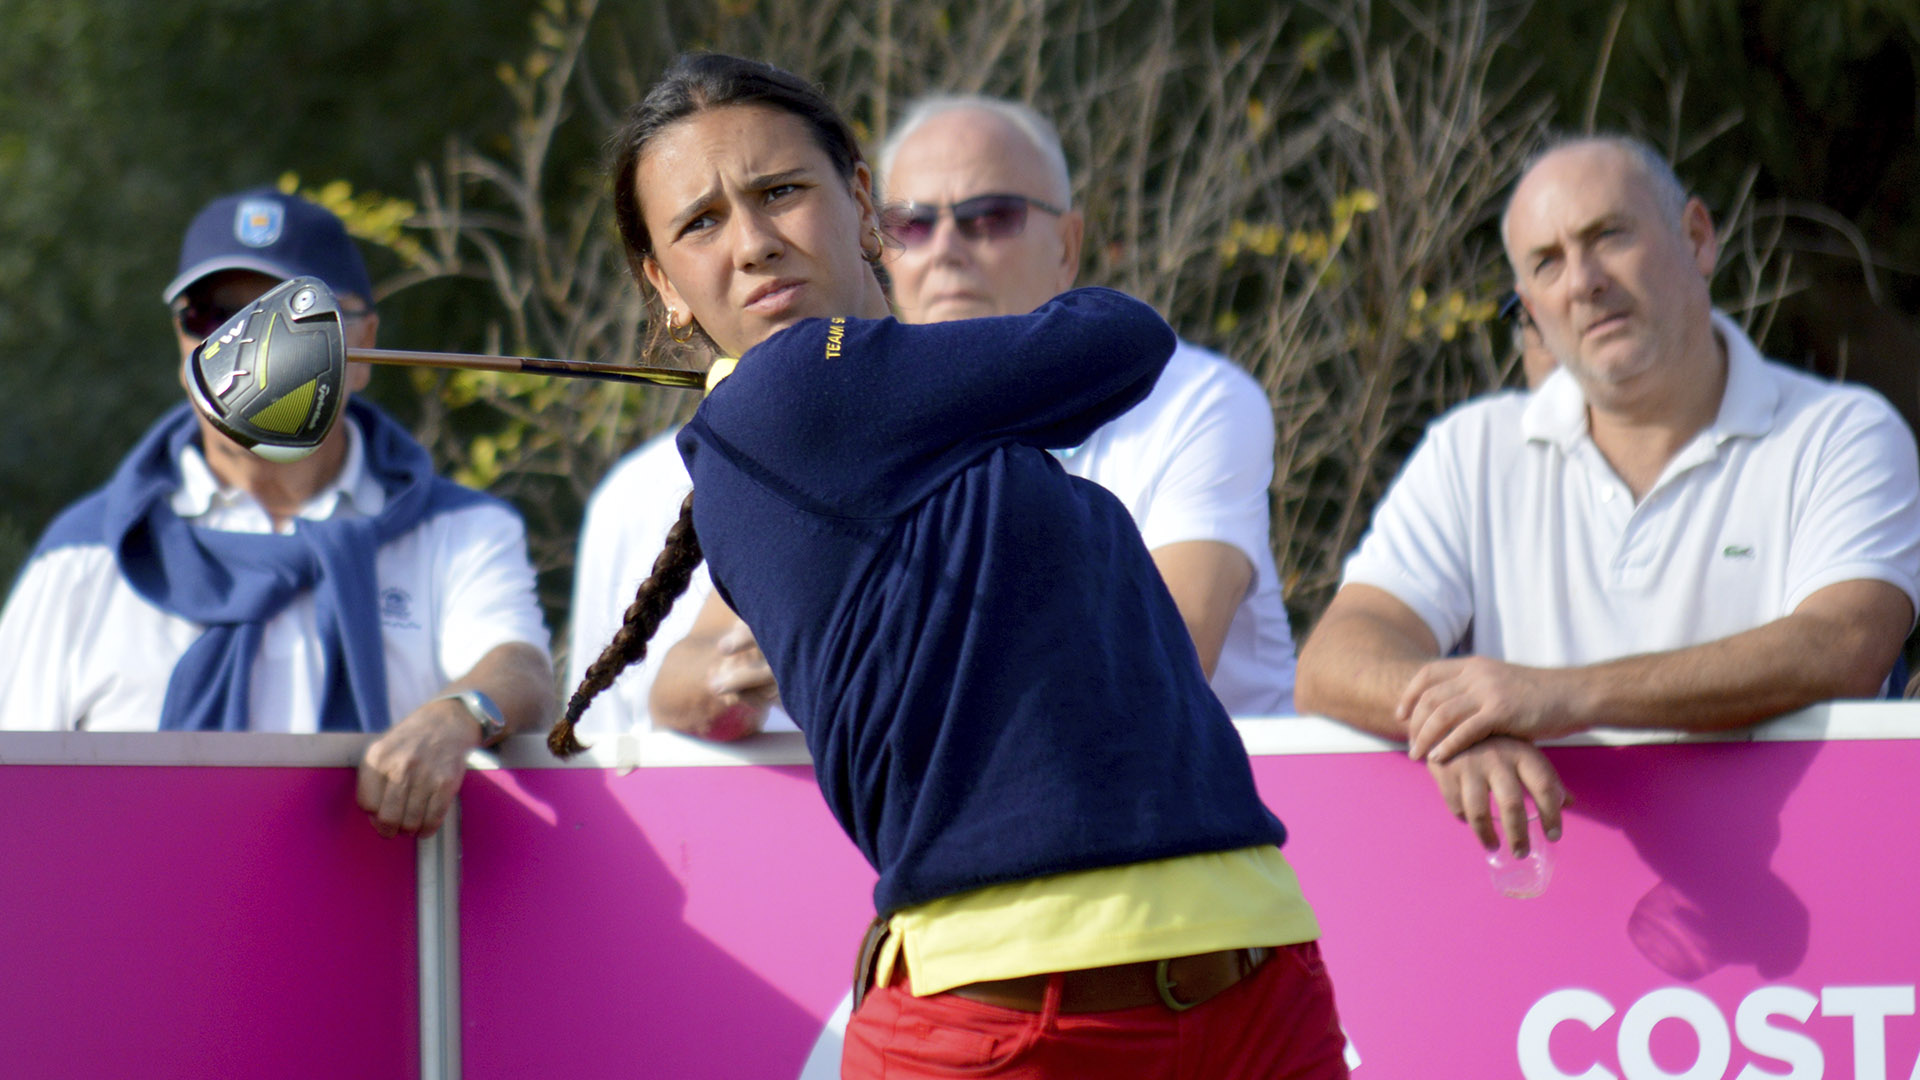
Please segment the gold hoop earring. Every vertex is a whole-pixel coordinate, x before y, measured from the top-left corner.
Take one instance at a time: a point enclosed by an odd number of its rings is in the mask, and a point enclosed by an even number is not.
[[[668,315],[668,327],[670,339],[679,344],[688,344],[694,339],[695,325],[690,315],[686,323],[677,325],[674,320],[678,313],[669,308]]]
[[[863,258],[870,263],[878,264],[884,256],[886,243],[879,227],[876,223],[871,225],[869,234],[874,241],[873,250],[868,251],[864,242],[861,247]]]

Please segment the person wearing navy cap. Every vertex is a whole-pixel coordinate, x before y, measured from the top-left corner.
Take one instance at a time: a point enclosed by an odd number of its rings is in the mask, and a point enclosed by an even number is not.
[[[112,730],[360,731],[372,733],[358,777],[358,800],[382,833],[430,833],[440,825],[458,789],[469,750],[549,723],[555,708],[550,660],[521,518],[507,504],[434,475],[427,451],[393,420],[364,400],[349,400],[345,418],[314,454],[293,462],[268,462],[223,436],[181,402],[149,429],[106,486],[67,509],[44,534],[0,616],[0,728],[108,731]],[[300,275],[322,279],[340,298],[349,348],[372,347],[378,326],[372,286],[359,252],[338,216],[298,196],[260,187],[213,201],[194,218],[184,237],[177,276],[161,292],[173,315],[181,364],[214,331],[277,282]],[[365,388],[369,369],[353,363],[346,382],[348,393]]]

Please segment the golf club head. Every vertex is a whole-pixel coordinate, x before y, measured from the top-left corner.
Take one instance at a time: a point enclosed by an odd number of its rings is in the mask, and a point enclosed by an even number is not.
[[[337,299],[324,283],[313,277],[296,277],[274,286],[224,325],[189,355],[183,376],[191,403],[220,432],[266,459],[279,462],[298,460],[315,451],[329,432],[342,409],[346,356],[341,315]]]

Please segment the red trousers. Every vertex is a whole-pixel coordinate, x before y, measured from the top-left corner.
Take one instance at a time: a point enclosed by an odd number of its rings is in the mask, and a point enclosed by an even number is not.
[[[1262,966],[1221,993],[1184,1013],[1157,1004],[1103,1013],[1060,1014],[1060,978],[1051,979],[1041,1012],[1005,1009],[944,993],[915,999],[903,984],[874,988],[852,1016],[844,1040],[842,1080],[908,1080],[992,1077],[1007,1080],[1082,1080],[1344,1080],[1349,1074],[1343,1058],[1345,1042],[1336,1016],[1332,986],[1315,942],[1279,947]]]

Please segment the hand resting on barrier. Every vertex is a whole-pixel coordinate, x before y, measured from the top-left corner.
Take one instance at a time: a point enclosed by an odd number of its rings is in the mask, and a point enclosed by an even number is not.
[[[403,833],[429,837],[441,826],[462,784],[468,753],[482,745],[481,727],[460,701],[441,698],[421,706],[369,744],[357,772],[357,803],[370,815],[375,829],[388,838]],[[557,711],[550,666],[541,650],[522,643],[508,643],[490,650],[468,674],[448,686],[449,692],[478,688],[494,700],[505,718],[507,735],[543,730]]]

